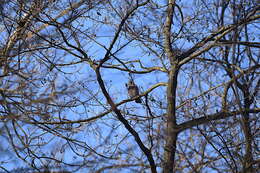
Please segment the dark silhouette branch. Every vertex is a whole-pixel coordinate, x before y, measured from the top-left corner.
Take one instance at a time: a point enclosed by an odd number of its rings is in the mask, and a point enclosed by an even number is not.
[[[214,114],[206,115],[202,117],[198,118],[182,123],[178,125],[178,132],[181,132],[187,129],[189,129],[193,127],[208,123],[211,121],[219,120],[234,116],[240,115],[246,113],[258,113],[260,112],[260,108],[255,108],[257,109],[253,109],[238,111],[234,111],[230,112],[226,111],[218,112]]]

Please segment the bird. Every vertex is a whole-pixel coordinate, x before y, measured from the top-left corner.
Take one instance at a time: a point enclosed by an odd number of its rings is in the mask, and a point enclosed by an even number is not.
[[[139,91],[138,87],[137,87],[132,79],[127,83],[129,84],[125,84],[128,91],[128,95],[131,97],[129,98],[133,98],[139,95]],[[135,101],[137,103],[142,103],[141,99],[140,98],[136,98]]]

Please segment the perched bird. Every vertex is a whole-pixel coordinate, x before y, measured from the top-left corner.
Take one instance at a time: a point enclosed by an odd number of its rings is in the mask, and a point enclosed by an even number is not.
[[[137,87],[132,79],[127,83],[129,84],[125,84],[127,88],[129,96],[131,97],[129,98],[133,98],[139,95],[139,91],[138,87]],[[137,103],[142,103],[140,98],[136,98],[135,101]]]

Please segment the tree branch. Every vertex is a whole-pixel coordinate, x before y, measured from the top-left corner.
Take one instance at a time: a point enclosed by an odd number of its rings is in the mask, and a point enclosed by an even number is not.
[[[260,108],[255,108],[257,109],[242,110],[229,112],[225,111],[220,112],[213,114],[207,115],[203,117],[198,118],[182,123],[177,126],[178,132],[181,132],[185,130],[193,127],[196,126],[203,124],[209,123],[211,121],[215,120],[219,120],[224,119],[229,117],[234,116],[245,113],[258,113],[260,112]]]

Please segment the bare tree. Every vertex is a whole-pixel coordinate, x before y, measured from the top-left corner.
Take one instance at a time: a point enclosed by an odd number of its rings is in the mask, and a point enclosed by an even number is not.
[[[259,152],[259,112],[260,60],[258,23],[260,7],[256,0],[195,0],[191,1],[169,0],[165,1],[145,0],[104,1],[100,0],[32,0],[20,1],[3,1],[0,6],[1,17],[0,64],[1,68],[0,79],[0,121],[1,139],[0,148],[5,157],[0,159],[2,170],[8,172],[26,169],[33,172],[38,171],[75,172],[80,171],[95,172],[118,171],[133,172],[233,172],[257,172],[260,163]],[[130,80],[136,92],[129,93],[129,86],[125,86]]]

